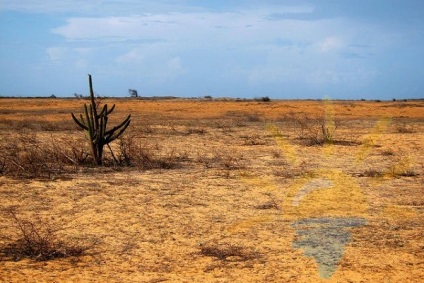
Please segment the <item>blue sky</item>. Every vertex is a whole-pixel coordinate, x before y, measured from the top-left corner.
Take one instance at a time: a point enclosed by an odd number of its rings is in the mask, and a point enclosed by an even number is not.
[[[214,97],[238,97],[249,98],[265,96],[284,99],[300,98],[379,99],[424,98],[424,0],[242,0],[196,0],[159,0],[151,1],[129,0],[95,0],[91,1],[73,0],[0,0],[0,96],[71,96],[75,93],[88,94],[87,74],[92,74],[95,91],[103,96],[128,96],[128,88],[135,89],[143,96],[173,96],[194,97],[210,95]]]

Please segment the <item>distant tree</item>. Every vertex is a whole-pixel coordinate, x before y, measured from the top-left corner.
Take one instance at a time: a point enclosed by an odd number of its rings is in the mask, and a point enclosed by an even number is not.
[[[137,90],[133,89],[128,89],[128,91],[130,95],[130,97],[138,97],[138,93]]]
[[[257,101],[268,102],[272,100],[267,96],[263,96],[265,97],[255,97],[254,100]]]

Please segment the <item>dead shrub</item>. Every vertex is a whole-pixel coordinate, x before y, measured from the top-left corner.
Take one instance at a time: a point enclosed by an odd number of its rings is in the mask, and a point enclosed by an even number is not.
[[[4,164],[3,173],[17,177],[51,177],[52,174],[58,173],[63,170],[64,165],[62,162],[58,162],[57,157],[49,148],[42,145],[35,134],[23,132],[18,135],[19,136],[13,138],[13,140],[7,140],[2,144],[1,153]]]
[[[381,154],[381,155],[386,156],[391,156],[395,155],[395,152],[391,149],[386,149],[382,151]]]
[[[414,177],[419,175],[420,174],[415,171],[413,163],[411,159],[406,157],[397,157],[389,168],[388,170],[388,174],[392,177]]]
[[[335,142],[334,135],[335,131],[339,126],[339,121],[334,120],[329,120],[324,117],[310,117],[306,115],[302,114],[291,114],[284,118],[289,122],[300,140],[306,141],[306,144],[310,146],[315,145],[320,145],[327,144]]]
[[[220,244],[216,243],[208,243],[206,244],[201,244],[201,251],[200,251],[202,255],[207,256],[215,257],[221,260],[238,261],[243,261],[257,259],[261,257],[260,253],[259,253],[248,248],[242,246],[225,243]]]
[[[51,139],[46,141],[40,140],[36,134],[31,132],[23,131],[15,135],[5,136],[3,141],[0,145],[0,172],[8,176],[30,178],[51,178],[66,173],[75,172],[80,166],[88,163],[89,159],[88,151],[76,141],[64,141],[51,137]]]
[[[216,150],[216,151],[205,153],[198,153],[197,162],[202,163],[207,168],[211,168],[224,169],[226,172],[227,178],[231,171],[246,167],[242,163],[243,156],[233,151],[225,150],[220,151]]]
[[[401,123],[396,126],[396,132],[398,133],[407,134],[411,133],[415,133],[416,131],[413,124],[408,124],[405,122]]]
[[[180,166],[182,160],[186,159],[185,154],[177,154],[174,149],[162,154],[158,145],[154,148],[153,148],[145,142],[143,142],[134,134],[125,134],[118,139],[118,148],[119,152],[116,158],[117,164],[120,166],[133,166],[140,170],[153,169],[172,169]]]
[[[365,170],[361,175],[360,173],[360,176],[365,177],[371,177],[376,178],[385,176],[383,175],[385,174],[381,171],[376,169],[369,169]]]
[[[273,209],[280,210],[280,205],[273,199],[270,200],[266,202],[255,206],[256,209],[264,210]]]
[[[31,220],[18,217],[16,213],[13,209],[9,209],[3,212],[12,221],[17,238],[10,238],[7,244],[1,247],[0,248],[0,254],[3,259],[17,261],[23,258],[29,258],[38,261],[43,261],[68,257],[77,257],[82,255],[95,244],[95,240],[90,244],[84,244],[80,241],[70,240],[66,241],[58,237],[58,232],[65,230],[49,221],[35,220]]]
[[[4,135],[0,147],[0,174],[20,178],[32,178],[51,179],[69,173],[74,173],[85,166],[93,167],[93,157],[85,141],[81,138],[60,138],[40,139],[36,133],[23,130],[17,134]],[[135,167],[140,170],[153,169],[169,169],[178,168],[187,158],[187,153],[179,153],[174,149],[161,150],[158,144],[153,146],[147,144],[134,134],[128,134],[119,138],[116,153],[113,152],[111,147],[108,147],[109,151],[105,150],[103,161],[103,166],[110,167],[117,167],[124,166]]]
[[[187,135],[197,134],[199,135],[203,135],[207,133],[206,129],[202,127],[189,127],[187,130]]]

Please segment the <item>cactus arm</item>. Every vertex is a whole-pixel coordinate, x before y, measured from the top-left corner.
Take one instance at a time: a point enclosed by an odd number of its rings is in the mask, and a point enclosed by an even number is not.
[[[123,124],[122,122],[119,126],[113,128],[112,130],[108,131],[108,135],[106,137],[108,143],[112,142],[113,141],[117,138],[123,134],[123,133],[127,128],[130,124],[131,120],[130,119],[130,115],[124,120]]]
[[[107,118],[106,116],[102,116],[100,120],[100,125],[99,140],[103,141],[103,142],[107,141],[105,139],[105,134],[107,122]]]
[[[110,110],[106,112],[106,116],[107,115],[111,114],[114,110],[115,109],[115,105],[114,103]]]
[[[95,133],[94,125],[94,121],[92,107],[90,104],[90,110],[89,112],[87,106],[85,103],[84,107],[86,119],[87,121],[88,131],[90,134],[90,138],[91,142],[93,139],[92,139]]]
[[[92,110],[93,117],[93,121],[94,129],[99,129],[99,116],[97,112],[97,106],[95,101],[91,75],[89,73],[89,84],[90,98]]]
[[[111,135],[108,139],[108,143],[112,142],[113,141],[117,138],[123,134],[123,133],[127,128],[130,124],[131,120],[128,120],[119,131]]]
[[[89,86],[90,96],[91,104],[93,107],[94,111],[94,115],[96,118],[97,114],[97,113],[95,105],[96,105],[94,97],[94,93],[92,83],[92,78],[90,74],[88,74],[89,78]]]
[[[125,127],[126,124],[129,123],[130,119],[131,119],[131,115],[128,115],[126,119],[120,124],[105,132],[105,134],[108,138],[109,137],[113,136],[114,132],[115,132],[120,129],[120,128]]]
[[[73,113],[71,113],[71,115],[74,121],[78,126],[84,130],[88,130],[88,127],[85,125],[83,119],[81,123],[78,119],[77,119]]]
[[[102,111],[100,112],[99,117],[105,116],[109,115],[106,113],[108,112],[107,109],[107,105],[106,103],[103,107]]]
[[[87,125],[90,131],[91,131],[92,127],[92,123],[91,125],[92,120],[91,113],[90,114],[86,104],[84,104],[84,113],[87,121]],[[91,111],[91,104],[90,106],[90,113]]]

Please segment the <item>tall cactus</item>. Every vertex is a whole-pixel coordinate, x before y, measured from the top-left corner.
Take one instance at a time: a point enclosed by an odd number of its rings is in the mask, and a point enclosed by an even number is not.
[[[118,125],[108,130],[107,129],[108,115],[112,113],[115,108],[115,103],[109,110],[107,104],[104,104],[99,114],[98,109],[100,105],[95,102],[91,75],[89,74],[89,79],[90,99],[91,103],[87,108],[87,104],[84,104],[84,117],[81,113],[78,120],[72,112],[71,115],[76,124],[86,132],[91,148],[94,160],[97,165],[102,165],[103,148],[121,135],[122,135],[129,125],[131,121],[131,115],[128,115],[124,121]]]

